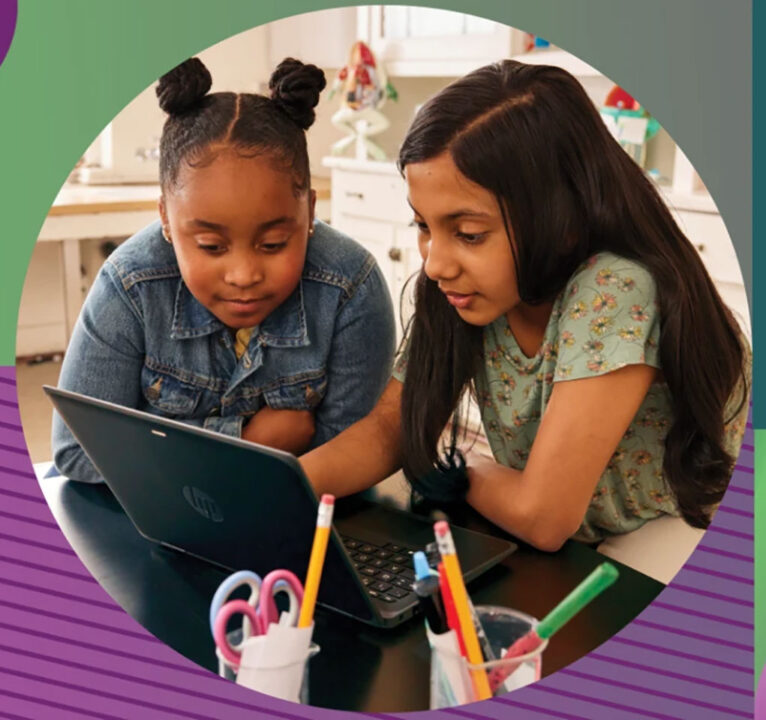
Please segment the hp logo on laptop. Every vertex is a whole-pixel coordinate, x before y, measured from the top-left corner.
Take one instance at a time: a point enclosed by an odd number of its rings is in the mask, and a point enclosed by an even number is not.
[[[184,486],[183,491],[184,498],[193,509],[205,518],[214,522],[223,522],[223,516],[218,504],[208,495],[196,487],[190,486]]]

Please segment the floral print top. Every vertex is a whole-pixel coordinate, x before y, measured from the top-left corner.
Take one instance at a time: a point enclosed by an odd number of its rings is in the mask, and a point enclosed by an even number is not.
[[[518,345],[504,315],[484,328],[484,365],[474,381],[484,427],[496,462],[520,470],[524,468],[555,382],[599,376],[631,364],[645,364],[660,369],[659,351],[660,323],[655,283],[651,275],[641,264],[606,252],[592,257],[577,270],[555,301],[540,349],[534,357],[526,357]],[[665,480],[662,468],[665,438],[672,420],[671,395],[665,383],[657,382],[652,385],[599,480],[582,523],[574,538],[586,542],[596,542],[608,535],[626,533],[663,514],[676,516],[680,514],[673,494]],[[726,447],[734,457],[738,454],[745,426],[748,403],[744,403],[742,411],[726,428]],[[396,367],[403,377],[405,357]]]

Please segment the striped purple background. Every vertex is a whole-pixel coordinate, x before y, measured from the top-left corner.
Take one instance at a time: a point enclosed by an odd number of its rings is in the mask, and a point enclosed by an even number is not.
[[[92,578],[66,542],[41,495],[24,443],[17,406],[14,367],[0,368],[0,656],[0,717],[12,720],[55,717],[64,720],[87,718],[193,718],[269,717],[290,720],[301,718],[348,718],[355,715],[286,703],[239,688],[202,669],[159,642],[121,609]],[[425,714],[429,718],[559,718],[563,720],[693,719],[752,718],[753,710],[753,432],[749,425],[742,453],[727,494],[711,528],[678,576],[633,623],[585,658],[528,688],[482,704]]]

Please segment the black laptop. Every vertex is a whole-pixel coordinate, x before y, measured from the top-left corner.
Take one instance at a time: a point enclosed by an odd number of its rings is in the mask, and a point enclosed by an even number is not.
[[[231,570],[249,569],[263,575],[276,568],[288,568],[300,578],[305,578],[315,528],[318,501],[299,463],[291,454],[60,389],[44,386],[54,405],[139,532],[148,539]],[[434,541],[432,523],[420,517],[354,496],[336,501],[332,532],[317,600],[323,606],[379,627],[395,626],[410,617],[417,609],[417,598],[412,591],[412,553]],[[510,542],[453,526],[452,531],[466,582],[492,567],[517,548]]]

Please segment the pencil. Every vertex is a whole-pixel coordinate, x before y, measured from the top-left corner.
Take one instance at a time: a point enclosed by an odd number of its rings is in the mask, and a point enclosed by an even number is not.
[[[454,542],[447,521],[438,521],[434,527],[436,538],[444,565],[450,590],[457,614],[462,636],[466,649],[468,662],[472,665],[481,665],[484,661],[469,607],[469,601],[456,552]],[[473,668],[471,673],[477,700],[489,699],[492,695],[486,670],[478,668]]]
[[[308,567],[303,599],[298,620],[298,628],[308,627],[312,624],[315,606],[332,523],[334,504],[334,496],[329,494],[323,494],[318,509],[316,528]]]

